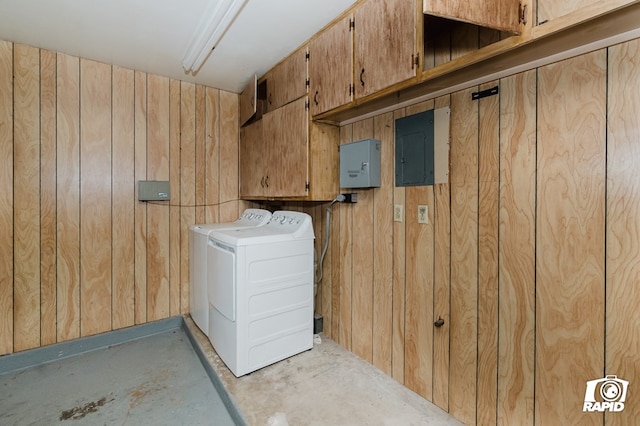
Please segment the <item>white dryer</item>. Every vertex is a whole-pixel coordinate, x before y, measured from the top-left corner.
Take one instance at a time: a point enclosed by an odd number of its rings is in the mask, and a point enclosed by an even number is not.
[[[209,338],[215,350],[234,375],[238,377],[309,349],[313,347],[313,269],[314,255],[313,246],[314,236],[311,217],[301,212],[279,211],[273,213],[270,223],[262,227],[222,231],[215,230],[210,233],[207,254],[209,267],[208,272],[208,285],[210,309],[209,318]]]
[[[190,226],[189,231],[190,303],[190,310],[191,316],[197,326],[208,336],[209,317],[209,306],[206,285],[207,287],[207,243],[209,234],[212,230],[235,229],[262,226],[268,223],[271,217],[271,211],[260,209],[246,209],[240,217],[235,222],[230,222],[211,224],[199,224]]]

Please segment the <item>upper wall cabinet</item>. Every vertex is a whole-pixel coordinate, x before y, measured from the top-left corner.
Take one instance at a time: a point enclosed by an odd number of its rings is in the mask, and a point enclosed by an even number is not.
[[[319,114],[349,103],[352,99],[353,61],[353,32],[351,31],[352,15],[349,15],[317,35],[310,43],[310,58],[309,65],[310,93],[311,104],[310,109],[312,116]]]
[[[305,95],[308,89],[308,50],[306,46],[296,51],[269,71],[265,76],[267,91],[266,101],[267,103],[267,111],[272,111],[284,105]]]
[[[512,0],[478,0],[474,1],[462,0],[423,0],[423,12],[426,14],[471,23],[483,27],[495,29],[512,33],[520,33],[520,17],[525,13],[523,9],[526,4],[524,1]],[[554,4],[558,1],[550,1]]]
[[[248,122],[256,114],[257,108],[257,78],[255,74],[240,95],[239,100],[239,112],[240,126],[241,126]]]
[[[368,0],[355,9],[354,49],[355,57],[354,75],[355,95],[356,99],[375,93],[400,82],[416,77],[418,65],[417,32],[417,5],[415,1],[399,0]]]

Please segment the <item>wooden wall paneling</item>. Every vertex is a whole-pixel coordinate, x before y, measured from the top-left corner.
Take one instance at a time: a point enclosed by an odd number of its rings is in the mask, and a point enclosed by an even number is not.
[[[40,212],[40,248],[41,258],[40,267],[41,286],[40,315],[41,331],[40,346],[48,345],[57,342],[56,317],[57,310],[56,301],[56,52],[41,49],[40,54]]]
[[[479,170],[478,219],[478,331],[477,424],[482,425],[496,424],[497,394],[498,332],[498,271],[499,177],[500,173],[499,162],[500,143],[499,138],[499,95],[479,99],[479,131],[478,166]],[[480,90],[487,90],[497,85],[497,80],[480,86]]]
[[[239,197],[239,189],[238,185],[239,179],[238,173],[239,155],[239,128],[238,123],[239,103],[239,99],[237,94],[224,91],[220,91],[220,163],[224,168],[224,172],[220,174],[220,202],[224,203],[231,200],[237,200]],[[230,221],[238,218],[236,217],[231,217]]]
[[[147,202],[147,319],[151,321],[168,317],[170,310],[169,302],[170,292],[169,284],[170,264],[170,242],[169,225],[170,221],[169,202]],[[170,105],[169,78],[149,74],[147,80],[147,179],[158,181],[170,180]]]
[[[13,164],[14,180],[14,322],[14,350],[18,351],[38,347],[40,343],[40,177],[40,105],[39,90],[40,66],[39,49],[19,44],[14,44],[14,130],[14,160]]]
[[[112,90],[112,127],[113,131],[112,144],[113,157],[112,180],[112,210],[113,224],[111,244],[113,253],[112,274],[113,285],[112,328],[117,329],[130,326],[135,324],[134,310],[135,244],[135,189],[136,185],[134,168],[135,156],[134,133],[135,129],[134,114],[134,71],[120,67],[114,66],[112,72],[113,85]]]
[[[218,209],[219,195],[220,169],[220,136],[219,132],[220,126],[220,89],[206,88],[206,140],[205,153],[206,163],[205,167],[206,171],[205,182],[205,198],[204,203],[206,205],[205,223],[215,223],[219,222],[219,213]]]
[[[206,131],[207,127],[206,118],[206,101],[205,103],[206,91],[205,86],[200,85],[196,85],[196,108],[195,112],[196,128],[196,142],[195,146],[196,154],[196,172],[195,176],[196,192],[196,223],[205,223],[206,212],[205,208],[206,192]]]
[[[170,264],[169,269],[170,315],[173,316],[181,314],[181,209],[180,205],[181,197],[181,81],[172,79],[169,83],[169,175],[171,198],[169,209],[169,252]]]
[[[450,263],[451,259],[450,244],[451,233],[450,198],[450,184],[436,184],[434,188],[433,218],[434,224],[434,263],[433,316],[434,322],[440,318],[445,321],[443,326],[434,329],[433,338],[433,402],[445,411],[449,411],[449,365],[450,361],[449,352],[450,316]],[[435,99],[435,109],[450,106],[450,95]]]
[[[13,79],[7,78],[0,78],[0,355],[13,352],[13,284],[14,280],[13,249],[14,242],[13,233],[13,159],[14,155],[13,126]],[[5,76],[13,75],[13,44],[5,41],[0,41],[0,75]]]
[[[373,259],[374,252],[372,242],[374,238],[373,197],[373,190],[368,189],[358,191],[358,202],[352,206],[353,222],[353,244],[352,307],[353,311],[352,318],[352,351],[361,358],[371,363],[373,354],[373,282],[374,278]],[[352,140],[355,141],[373,137],[373,119],[367,119],[352,124]]]
[[[405,385],[428,400],[432,400],[433,311],[434,246],[433,219],[433,186],[412,186],[406,188],[405,220],[406,226],[406,246],[405,333]],[[434,108],[434,101],[430,100],[406,108],[406,115],[408,116]],[[426,205],[428,210],[428,224],[418,224],[418,205]]]
[[[331,236],[325,261],[327,264],[324,271],[330,273],[331,285],[331,332],[329,336],[336,342],[340,342],[339,337],[340,336],[342,303],[341,296],[341,283],[340,279],[341,275],[341,243],[342,239],[341,230],[341,213],[342,209],[339,204],[334,204],[331,213],[331,228],[330,230]]]
[[[196,199],[195,188],[195,175],[196,171],[195,160],[196,151],[195,146],[195,107],[195,85],[187,82],[181,82],[181,139],[180,194],[181,216],[180,230],[181,234],[180,242],[181,250],[181,278],[180,282],[181,286],[181,313],[189,312],[189,257],[188,230],[189,226],[195,224],[195,206]]]
[[[112,256],[110,244],[104,242],[110,241],[112,232],[111,201],[112,190],[111,183],[111,127],[111,66],[81,58],[80,63],[81,80],[80,89],[80,153],[81,177],[80,220],[81,310],[81,336],[92,335],[111,330],[112,296],[111,281]]]
[[[603,424],[602,414],[580,412],[584,397],[585,381],[602,377],[604,370],[605,223],[606,51],[601,50],[592,53],[543,67],[538,70],[538,142],[536,276],[536,346],[535,419],[538,424],[560,424],[564,423]],[[561,404],[557,395],[563,395]]]
[[[450,60],[455,59],[478,49],[479,41],[479,27],[463,22],[451,22],[452,27],[450,34],[451,45],[450,54]],[[443,49],[442,56],[446,55],[446,49]]]
[[[319,211],[319,206],[315,205],[309,206],[302,205],[302,211],[310,215],[312,220],[315,238],[314,242],[315,258],[314,262],[317,262],[316,267],[320,269],[321,265],[319,263],[323,245],[324,244],[325,234],[323,230],[326,225],[323,221],[323,217]],[[317,282],[318,270],[314,268],[314,313],[323,315],[323,297],[322,285]],[[327,322],[323,322],[324,327]]]
[[[472,88],[451,94],[451,144],[450,148],[451,216],[451,286],[450,359],[449,404],[450,413],[463,422],[472,424],[476,422],[477,347],[477,298],[478,264],[477,260],[478,244],[478,103],[471,100],[471,94],[478,88]]]
[[[333,304],[334,300],[333,294],[334,284],[333,280],[334,276],[332,268],[334,264],[332,260],[334,257],[334,247],[333,240],[339,239],[339,234],[334,232],[332,228],[337,220],[332,211],[330,223],[325,223],[327,204],[321,204],[317,206],[317,220],[322,223],[322,242],[320,250],[324,247],[327,228],[329,226],[329,240],[327,245],[327,249],[323,266],[323,276],[319,291],[321,293],[320,298],[322,308],[323,322],[323,332],[328,338],[333,338],[334,318],[334,308]]]
[[[353,246],[352,242],[353,234],[353,206],[346,204],[339,204],[339,231],[340,239],[339,255],[340,261],[340,273],[339,277],[340,287],[339,291],[340,297],[340,306],[339,319],[340,325],[337,337],[337,342],[350,351],[352,347],[352,314],[353,310],[352,301],[353,257]],[[353,141],[353,124],[340,127],[340,144],[348,143]]]
[[[381,141],[381,187],[374,190],[374,216],[373,243],[374,251],[373,266],[374,278],[373,299],[374,303],[373,320],[373,364],[388,375],[392,375],[392,341],[393,319],[393,219],[394,161],[395,146],[394,121],[393,112],[374,117],[374,136]]]
[[[136,201],[135,210],[135,276],[134,280],[135,324],[147,323],[147,203]],[[138,181],[147,179],[147,74],[136,71],[134,75],[134,142],[135,146],[134,163],[136,190],[136,200],[138,199]]]
[[[57,219],[57,341],[64,341],[80,337],[80,145],[79,130],[80,126],[79,97],[79,59],[65,54],[57,54],[57,151],[56,155]]]
[[[392,377],[400,383],[405,384],[405,321],[406,279],[406,228],[405,224],[406,212],[400,222],[393,221],[393,271],[392,322]],[[405,187],[395,187],[395,171],[394,173],[393,206],[398,205],[404,208],[406,203],[406,191]],[[394,134],[394,153],[393,157],[395,165],[395,120],[406,116],[406,108],[394,110],[393,114],[394,124],[393,128]]]
[[[497,418],[498,424],[511,424],[534,425],[535,300],[535,219],[536,179],[536,70],[502,79],[500,83],[500,141],[499,258],[498,375]]]
[[[640,87],[640,39],[609,48],[609,63],[607,155],[607,182],[606,313],[606,374],[614,374],[630,383],[623,412],[605,413],[606,425],[633,424],[640,416],[639,392],[636,384],[640,381],[640,373],[637,356],[640,352],[640,314],[637,307],[640,302],[640,295],[633,284],[640,282],[640,183],[637,166],[640,162],[640,124],[639,120],[640,100],[635,96],[628,96],[629,93],[639,93]]]

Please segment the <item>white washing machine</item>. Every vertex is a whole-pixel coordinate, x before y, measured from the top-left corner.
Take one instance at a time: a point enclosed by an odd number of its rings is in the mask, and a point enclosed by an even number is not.
[[[192,225],[189,230],[190,304],[190,310],[191,316],[197,326],[208,336],[209,317],[209,306],[207,292],[207,243],[209,234],[212,230],[235,229],[262,226],[268,223],[271,217],[271,212],[261,209],[246,209],[243,213],[236,221],[221,223]]]
[[[209,338],[215,350],[235,376],[241,376],[309,349],[313,347],[313,269],[314,255],[313,246],[314,236],[311,217],[305,213],[284,211],[273,212],[270,222],[263,227],[221,231],[215,230],[210,233],[207,254],[209,267],[208,271],[209,311]]]

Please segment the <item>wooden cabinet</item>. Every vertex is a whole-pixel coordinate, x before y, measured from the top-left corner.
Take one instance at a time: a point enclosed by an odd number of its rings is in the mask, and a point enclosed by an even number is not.
[[[308,79],[308,49],[304,47],[294,52],[273,68],[265,75],[267,91],[266,101],[267,103],[267,111],[272,111],[288,103],[305,95],[308,89],[307,83]]]
[[[239,98],[239,112],[240,126],[241,126],[248,122],[256,114],[257,108],[257,77],[255,74],[240,95]]]
[[[370,95],[400,82],[416,77],[418,66],[416,60],[418,51],[417,46],[416,27],[417,13],[415,1],[399,0],[369,0],[355,9],[354,51],[355,56],[354,75],[355,95],[356,99]]]
[[[268,145],[270,152],[265,156],[268,160],[267,174],[268,196],[279,197],[279,196],[296,197],[306,196],[306,186],[308,182],[308,115],[305,105],[308,97],[304,97],[266,114],[263,119],[264,123],[263,133],[265,141],[269,141]]]
[[[352,101],[353,61],[353,34],[351,30],[352,15],[349,15],[317,35],[310,43],[309,50],[310,54],[309,69],[310,90],[309,95],[311,101],[310,110],[313,116],[347,104]]]
[[[462,21],[485,27],[513,33],[520,33],[520,17],[527,2],[519,0],[478,0],[471,2],[467,0],[423,0],[423,10],[424,14],[432,15],[450,19]],[[551,3],[565,3],[552,0]]]
[[[265,145],[266,141],[263,135],[263,121],[259,120],[240,129],[240,195],[244,198],[258,198],[268,196],[268,182],[266,179],[268,172],[267,167],[269,159],[264,155],[270,151],[269,147]]]
[[[262,119],[243,128],[241,132],[240,151],[240,194],[242,199],[293,199],[309,201],[329,201],[337,195],[338,187],[338,156],[339,128],[331,125],[309,122],[308,97],[304,96],[277,109],[266,113]]]

